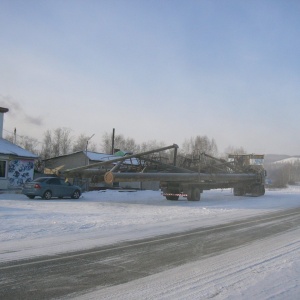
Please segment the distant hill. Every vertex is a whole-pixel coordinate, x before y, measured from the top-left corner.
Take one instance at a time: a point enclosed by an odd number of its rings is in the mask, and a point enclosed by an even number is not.
[[[270,164],[280,160],[286,159],[292,157],[288,155],[272,154],[266,154],[265,156],[264,163],[266,164]]]
[[[289,158],[288,158],[274,162],[274,164],[295,164],[295,163],[299,164],[300,158],[298,157],[291,157]]]
[[[281,154],[283,155],[277,154],[266,154],[265,157],[264,163],[266,164],[270,164],[278,161],[292,158],[299,158],[300,160],[300,156],[293,156],[287,155]]]

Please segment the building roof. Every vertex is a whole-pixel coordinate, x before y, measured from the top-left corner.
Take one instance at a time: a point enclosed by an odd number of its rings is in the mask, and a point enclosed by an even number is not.
[[[38,158],[38,156],[16,145],[12,143],[5,139],[1,138],[0,139],[0,154],[11,155],[19,157],[30,158]]]
[[[84,155],[85,153],[86,155],[90,160],[95,161],[105,161],[110,160],[116,158],[116,156],[108,154],[94,152],[88,151],[84,151]]]
[[[102,162],[120,158],[123,155],[113,155],[101,153],[91,152],[89,151],[85,152],[84,150],[84,154],[89,158],[89,160],[93,161],[97,161]],[[133,159],[128,159],[124,160],[124,163],[127,164],[138,164],[138,160],[135,158],[131,158]],[[122,152],[125,154],[126,154],[126,152]]]
[[[51,160],[68,156],[80,153],[83,153],[90,161],[97,162],[102,162],[120,158],[120,156],[102,153],[95,152],[89,151],[78,151],[73,153],[62,155],[55,157],[45,159],[44,161],[48,161]],[[130,158],[132,159],[127,159],[123,162],[126,164],[133,164],[137,165],[139,163],[137,159],[135,158]]]

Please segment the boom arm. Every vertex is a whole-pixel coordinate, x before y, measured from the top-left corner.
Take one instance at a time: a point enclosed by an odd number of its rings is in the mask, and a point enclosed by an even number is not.
[[[173,148],[176,149],[178,148],[178,145],[174,144],[169,146],[168,146],[157,149],[144,152],[137,154],[127,155],[114,159],[109,160],[102,162],[91,164],[84,166],[66,170],[66,171],[63,173],[67,175],[71,173],[77,173],[81,171],[95,167],[98,167],[114,163],[127,160],[128,159],[135,158],[139,158],[143,156],[147,155],[166,150],[173,149]]]

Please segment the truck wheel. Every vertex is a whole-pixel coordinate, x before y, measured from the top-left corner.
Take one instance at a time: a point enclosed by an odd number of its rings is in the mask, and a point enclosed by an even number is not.
[[[241,196],[245,195],[245,192],[243,188],[235,187],[234,190],[234,196]]]
[[[265,194],[265,189],[264,185],[256,185],[254,186],[253,186],[251,191],[251,195],[255,197],[261,196]]]
[[[201,194],[200,189],[196,188],[192,188],[194,189],[190,189],[187,194],[187,200],[190,201],[199,201],[201,196]]]
[[[201,193],[199,189],[197,188],[196,187],[193,191],[193,195],[194,201],[200,201]]]

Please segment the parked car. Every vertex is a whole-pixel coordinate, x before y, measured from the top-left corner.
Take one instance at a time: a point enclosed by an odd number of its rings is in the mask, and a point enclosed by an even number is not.
[[[28,197],[28,198],[33,199],[37,196],[41,197],[48,200],[54,197],[62,198],[65,197],[70,197],[74,199],[78,199],[81,195],[82,192],[80,187],[64,181],[64,180],[58,177],[40,177],[30,182],[25,183],[22,189],[22,193]]]

